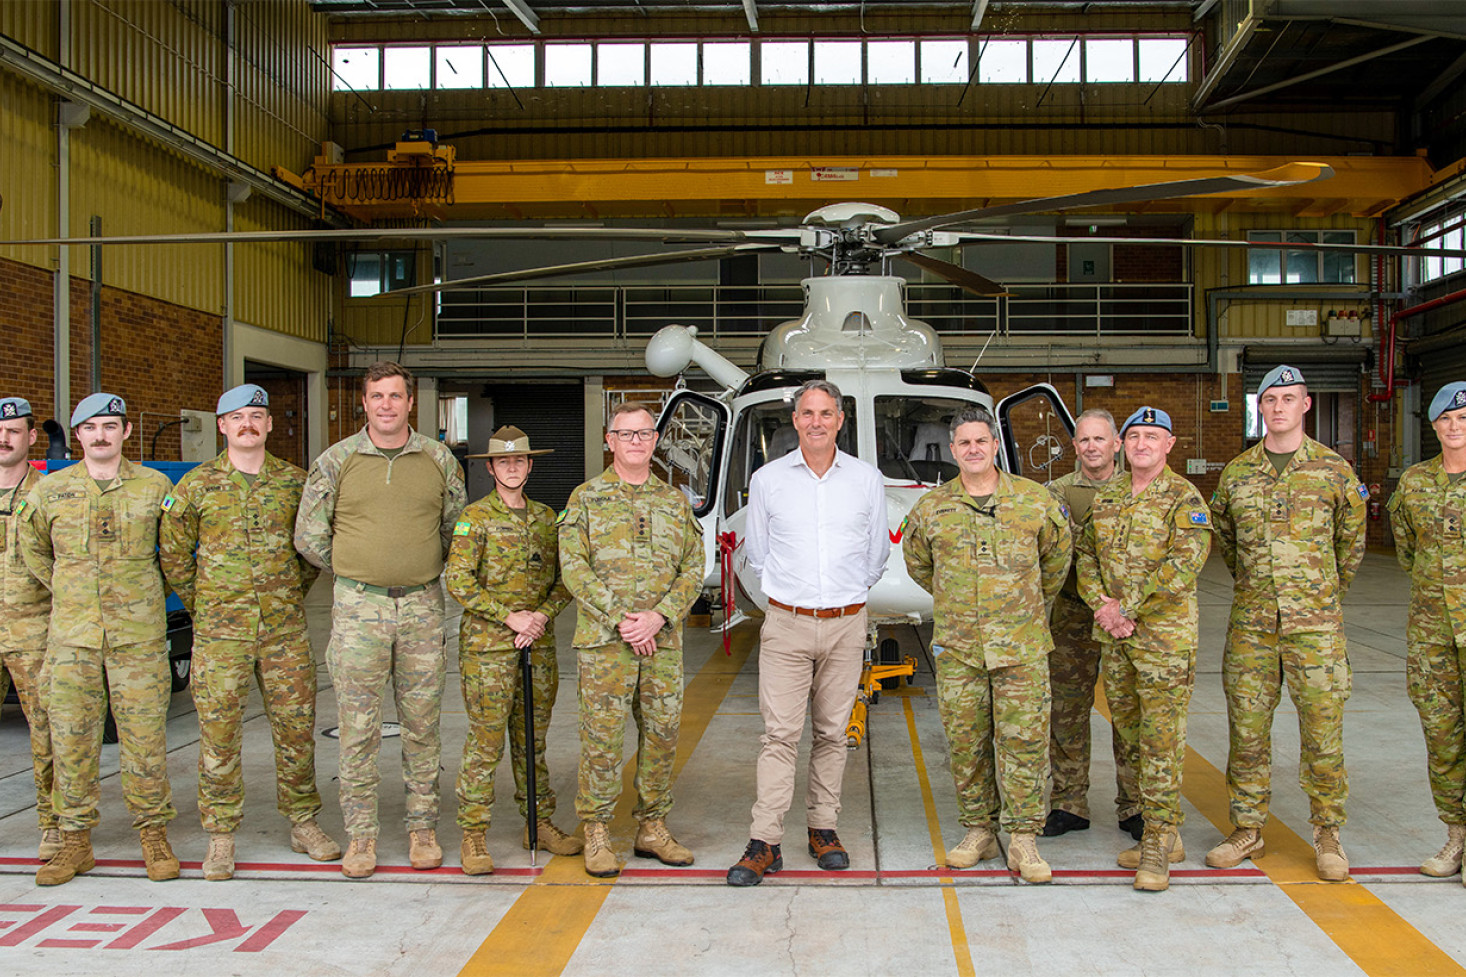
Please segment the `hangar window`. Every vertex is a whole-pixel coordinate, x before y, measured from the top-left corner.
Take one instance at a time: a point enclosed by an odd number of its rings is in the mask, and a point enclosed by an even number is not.
[[[338,47],[333,50],[332,64],[333,76],[333,91],[352,91],[373,90],[381,88],[380,73],[381,49],[376,47]]]
[[[814,75],[816,84],[829,85],[845,85],[860,84],[862,79],[862,42],[858,40],[815,40],[814,45]]]
[[[794,85],[803,86],[809,83],[809,55],[810,43],[806,40],[790,41],[764,41],[760,43],[760,84],[772,86]]]
[[[424,46],[407,47],[386,47],[382,53],[382,66],[383,88],[387,90],[418,90],[431,88],[431,67],[432,61],[431,48]]]
[[[1188,81],[1189,75],[1186,57],[1189,41],[1183,37],[1148,38],[1142,37],[1137,40],[1139,71],[1139,81],[1149,83],[1179,83]]]
[[[544,83],[546,87],[589,87],[592,83],[592,45],[585,43],[557,43],[544,45]]]
[[[1453,250],[1459,250],[1466,246],[1466,220],[1459,214],[1420,226],[1418,237],[1410,243],[1420,246]],[[1463,259],[1459,257],[1429,257],[1419,260],[1419,280],[1423,283],[1461,272],[1463,268]]]
[[[913,84],[916,79],[916,42],[912,40],[891,40],[877,41],[867,41],[866,48],[867,63],[866,79],[869,84]]]
[[[1081,79],[1081,54],[1077,38],[1068,37],[1053,39],[1033,39],[1032,44],[1032,81],[1036,84],[1061,83],[1078,83]]]
[[[650,44],[651,85],[669,87],[698,85],[699,80],[698,61],[698,45],[694,42],[655,43]]]
[[[922,40],[919,47],[920,57],[921,81],[926,84],[962,84],[968,80],[968,43],[964,40]]]
[[[611,87],[640,87],[646,84],[646,45],[641,43],[624,43],[601,43],[596,45],[596,85]]]
[[[347,253],[347,270],[349,277],[349,297],[353,298],[374,296],[382,293],[410,287],[415,284],[416,254],[411,250],[379,252],[362,251]]]
[[[1298,250],[1282,249],[1248,250],[1248,284],[1343,284],[1356,282],[1355,257],[1351,254],[1319,251],[1308,246],[1319,244],[1353,244],[1356,240],[1354,231],[1289,230],[1285,231],[1248,231],[1248,241],[1297,244],[1302,246]]]
[[[1085,59],[1084,74],[1085,80],[1092,83],[1129,83],[1135,81],[1135,44],[1132,38],[1115,39],[1087,38],[1084,44],[1084,55]]]
[[[520,89],[535,87],[536,50],[533,44],[493,44],[487,46],[488,66],[487,87]]]
[[[434,47],[435,87],[439,89],[472,89],[484,87],[484,48],[480,45],[445,45]]]
[[[983,43],[978,54],[978,79],[980,83],[1026,83],[1028,79],[1028,45],[1026,41],[1000,40],[988,40]]]
[[[748,86],[751,80],[751,48],[748,42],[714,42],[704,43],[702,48],[703,62],[703,84],[722,86]]]

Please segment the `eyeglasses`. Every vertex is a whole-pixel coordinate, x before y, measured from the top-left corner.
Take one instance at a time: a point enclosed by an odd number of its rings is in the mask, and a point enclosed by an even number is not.
[[[653,439],[657,433],[654,428],[649,428],[645,429],[618,429],[612,430],[608,433],[623,442],[628,442],[634,439],[640,441],[649,441]]]

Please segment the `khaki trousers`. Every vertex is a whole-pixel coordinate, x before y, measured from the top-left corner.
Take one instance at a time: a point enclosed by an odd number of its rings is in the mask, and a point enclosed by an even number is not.
[[[757,765],[757,798],[753,807],[750,837],[772,845],[782,843],[784,817],[792,803],[798,750],[807,711],[812,712],[812,732],[806,800],[808,828],[836,829],[846,754],[846,730],[863,664],[867,614],[865,610],[843,618],[817,619],[770,606],[761,630],[759,658],[759,701],[765,728]]]

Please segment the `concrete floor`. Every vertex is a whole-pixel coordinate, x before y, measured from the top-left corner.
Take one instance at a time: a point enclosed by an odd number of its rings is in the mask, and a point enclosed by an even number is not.
[[[1306,799],[1297,786],[1297,717],[1285,702],[1275,727],[1275,796],[1266,857],[1228,873],[1208,870],[1201,857],[1227,831],[1224,783],[1227,737],[1219,665],[1231,585],[1215,556],[1202,577],[1202,652],[1190,716],[1185,863],[1176,866],[1168,894],[1136,894],[1113,857],[1131,842],[1114,827],[1107,721],[1096,712],[1091,830],[1040,843],[1056,875],[1049,887],[1020,885],[996,859],[962,874],[937,867],[943,849],[961,836],[929,669],[924,660],[915,687],[888,693],[872,711],[868,739],[848,760],[840,831],[853,859],[849,873],[819,873],[798,842],[803,817],[791,813],[785,870],[755,890],[730,890],[721,879],[745,845],[758,735],[755,625],[738,628],[730,658],[714,633],[688,633],[687,698],[673,830],[697,854],[697,865],[675,870],[635,858],[615,883],[585,877],[578,859],[528,858],[505,769],[489,843],[499,873],[470,880],[458,872],[453,786],[465,729],[452,645],[443,722],[443,869],[421,874],[407,868],[397,741],[388,739],[383,758],[381,868],[373,881],[353,883],[289,850],[286,824],[274,811],[268,729],[255,696],[246,727],[247,816],[238,836],[239,873],[232,883],[204,883],[198,865],[207,843],[195,809],[196,721],[188,694],[175,695],[169,721],[170,772],[180,816],[170,831],[185,877],[164,886],[146,881],[115,776],[116,747],[105,747],[98,869],[58,889],[34,887],[34,814],[25,723],[14,705],[0,717],[0,964],[8,974],[150,973],[167,959],[115,950],[182,950],[192,972],[243,974],[889,974],[1061,973],[1208,974],[1461,973],[1466,959],[1465,896],[1459,879],[1428,880],[1415,869],[1445,838],[1429,800],[1420,727],[1404,691],[1406,580],[1389,555],[1370,553],[1345,607],[1355,679],[1346,732],[1353,798],[1344,839],[1354,872],[1350,885],[1320,885],[1313,876]],[[560,825],[572,828],[576,738],[571,616],[560,619],[562,690],[549,741],[552,781],[561,798]],[[324,827],[340,837],[335,740],[317,740]],[[319,659],[328,632],[329,590],[318,586],[312,601],[312,634]],[[335,700],[322,665],[318,727],[335,726]],[[622,853],[630,856],[629,796],[613,834]]]

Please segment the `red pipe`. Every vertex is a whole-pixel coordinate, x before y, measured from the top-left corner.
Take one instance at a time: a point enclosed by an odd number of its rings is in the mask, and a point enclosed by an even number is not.
[[[1393,395],[1395,387],[1395,350],[1396,328],[1400,320],[1445,306],[1466,299],[1466,289],[1462,289],[1415,306],[1399,310],[1390,317],[1387,330],[1381,334],[1380,367],[1380,378],[1385,387],[1382,392],[1367,394],[1367,402],[1387,402]]]

